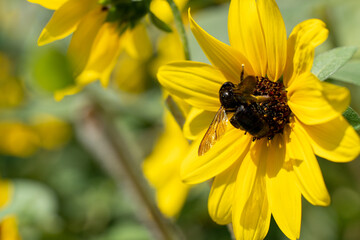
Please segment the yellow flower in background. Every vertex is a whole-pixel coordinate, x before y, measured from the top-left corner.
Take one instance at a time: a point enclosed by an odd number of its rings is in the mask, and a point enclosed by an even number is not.
[[[0,153],[13,156],[22,157],[27,157],[33,154],[37,151],[40,141],[39,137],[35,131],[32,127],[15,120],[13,121],[4,121],[0,122],[0,135],[2,136],[0,140]]]
[[[107,5],[100,4],[97,0],[59,0],[57,1],[33,0],[28,1],[39,4],[46,8],[55,10],[54,14],[40,35],[38,42],[40,46],[65,37],[73,33],[68,52],[69,58],[73,65],[76,84],[60,90],[55,93],[55,100],[61,100],[64,96],[75,94],[82,90],[83,87],[92,82],[99,79],[103,87],[108,86],[110,76],[115,66],[120,53],[125,51],[124,56],[125,60],[119,62],[120,68],[124,70],[124,73],[118,73],[116,77],[118,84],[124,88],[122,89],[131,91],[135,88],[131,86],[137,81],[127,81],[129,74],[133,69],[137,69],[141,64],[144,59],[149,59],[153,52],[149,37],[146,32],[145,24],[139,22],[136,26],[132,26],[123,32],[123,23],[121,19],[114,20],[109,20],[109,14],[111,4]],[[163,1],[158,0],[151,3],[151,10],[162,19],[166,21],[170,21],[170,9],[167,3],[163,4]],[[129,66],[129,62],[135,59],[140,61],[140,65],[123,68]],[[183,7],[187,1],[182,0],[177,2]],[[127,54],[134,59],[128,60]],[[124,19],[126,25],[129,19]],[[114,5],[119,4],[114,1]],[[134,18],[141,17],[140,15]]]
[[[76,80],[76,85],[59,91],[55,93],[55,99],[60,100],[66,95],[74,94],[80,91],[85,85],[98,79],[100,79],[103,86],[107,86],[109,77],[120,48],[120,34],[116,23],[105,22],[108,14],[108,9],[102,5],[96,0],[68,0],[58,1],[30,0],[30,2],[39,4],[46,8],[55,10],[54,14],[39,36],[38,43],[40,46],[66,37],[72,33],[73,35],[68,50],[68,56],[73,66],[74,76]]]
[[[287,39],[285,26],[279,10],[274,0],[233,0],[230,5],[228,24],[230,46],[215,39],[198,26],[189,15],[190,25],[193,33],[212,65],[188,61],[177,62],[169,64],[159,69],[158,78],[161,84],[172,94],[183,99],[188,103],[201,110],[193,112],[191,119],[197,119],[197,123],[210,122],[221,106],[219,99],[219,90],[226,81],[237,98],[233,116],[229,110],[226,114],[232,123],[224,120],[227,127],[225,133],[204,155],[194,158],[189,157],[182,164],[181,175],[185,182],[195,184],[214,178],[208,202],[209,212],[213,220],[220,224],[232,223],[236,239],[263,239],[267,234],[272,214],[283,233],[290,239],[296,239],[300,237],[301,214],[301,196],[314,205],[326,206],[331,202],[315,154],[334,162],[348,162],[358,156],[360,151],[360,139],[354,130],[342,116],[350,101],[349,91],[342,87],[320,81],[310,72],[314,57],[314,49],[327,39],[328,31],[321,20],[311,19],[298,24]],[[247,100],[242,99],[242,95],[236,93],[247,81],[255,85],[248,85]],[[245,69],[245,81],[239,85],[243,65]],[[198,125],[198,133],[206,129],[210,125]],[[261,136],[256,134],[261,130],[266,132]],[[231,119],[234,115],[242,117],[237,119]],[[262,126],[256,131],[253,126]],[[246,121],[250,125],[244,128]]]
[[[20,240],[21,238],[18,229],[16,216],[12,215],[6,215],[0,222],[0,239],[3,240]],[[0,180],[0,208],[1,210],[7,207],[11,201],[14,189],[13,184],[9,181]]]
[[[169,217],[174,217],[179,213],[186,199],[190,185],[184,184],[181,180],[179,171],[181,163],[187,155],[190,149],[189,142],[185,139],[181,130],[174,118],[168,111],[166,111],[165,118],[165,128],[163,133],[156,144],[150,156],[146,158],[143,164],[143,169],[145,176],[156,191],[156,197],[159,208],[163,214]]]
[[[139,24],[131,35],[129,34],[132,38],[128,37],[127,44],[125,44],[125,51],[122,52],[119,58],[113,78],[115,84],[120,90],[131,93],[141,93],[150,85],[149,78],[156,75],[158,68],[162,65],[171,61],[185,59],[183,47],[175,27],[172,27],[173,32],[164,34],[159,37],[157,41],[157,47],[155,56],[154,56],[150,39],[143,24]],[[173,15],[168,3],[162,0],[152,0],[150,6],[150,10],[164,22],[171,26],[173,22]],[[182,13],[188,0],[178,0],[174,2]],[[132,48],[130,44],[135,42],[136,38],[138,42],[141,38],[141,43],[135,44]],[[135,51],[130,49],[139,49]]]
[[[21,81],[14,76],[11,62],[9,58],[4,54],[0,52],[0,108],[12,108],[17,106],[21,104],[24,98],[24,90]]]
[[[15,216],[11,215],[10,216],[6,216],[0,223],[0,239],[3,240],[20,240],[21,238],[20,234],[19,233],[17,219]]]
[[[47,150],[55,150],[65,145],[69,140],[71,136],[71,126],[66,122],[53,116],[47,115],[37,115],[31,124],[21,122],[17,120],[10,121],[10,120],[0,122],[0,135],[2,136],[0,140],[0,153],[2,154],[20,157],[28,157],[34,154],[39,148],[43,148]]]
[[[62,147],[69,141],[72,134],[72,130],[70,124],[61,119],[50,115],[37,115],[32,121],[32,127],[39,137],[41,147],[47,150],[54,150],[58,149]]]

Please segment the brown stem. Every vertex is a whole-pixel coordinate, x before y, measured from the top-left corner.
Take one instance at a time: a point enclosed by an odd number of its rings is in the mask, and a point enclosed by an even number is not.
[[[136,160],[134,156],[130,151],[125,140],[116,129],[112,121],[106,118],[103,110],[98,106],[96,107],[92,106],[86,110],[81,119],[76,122],[76,131],[79,139],[89,152],[93,154],[98,162],[104,169],[114,180],[118,186],[125,190],[129,190],[129,194],[134,197],[138,216],[149,230],[153,233],[156,239],[170,240],[173,239],[183,239],[182,235],[177,227],[168,220],[162,216],[155,203],[151,195],[147,184],[140,171]],[[124,184],[128,186],[127,188]]]

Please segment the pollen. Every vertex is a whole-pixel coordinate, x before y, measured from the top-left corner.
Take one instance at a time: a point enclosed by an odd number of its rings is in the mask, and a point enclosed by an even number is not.
[[[271,140],[275,135],[275,134],[282,133],[285,125],[289,123],[289,119],[292,113],[287,103],[287,92],[282,82],[281,81],[275,82],[271,81],[265,77],[257,77],[257,83],[253,95],[256,96],[269,96],[269,100],[259,103],[252,103],[256,109],[259,114],[259,116],[263,116],[263,118],[267,123],[270,129],[269,133],[266,137]]]

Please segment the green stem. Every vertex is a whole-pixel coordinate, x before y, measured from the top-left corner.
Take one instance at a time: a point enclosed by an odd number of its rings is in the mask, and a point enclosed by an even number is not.
[[[181,14],[178,8],[174,2],[173,0],[167,0],[168,3],[171,9],[174,16],[174,19],[176,27],[178,31],[183,45],[185,58],[186,60],[190,60],[190,56],[188,42],[187,37],[185,31],[184,25],[181,16]]]

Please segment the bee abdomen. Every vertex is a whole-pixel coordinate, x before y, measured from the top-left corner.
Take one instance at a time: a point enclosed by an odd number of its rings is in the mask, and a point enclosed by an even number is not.
[[[262,118],[259,115],[253,108],[251,105],[240,105],[236,110],[236,111],[233,116],[230,120],[230,123],[236,128],[238,128],[248,132],[253,136],[257,138],[261,138],[266,136],[270,133],[270,129],[266,121]]]

